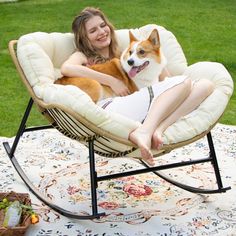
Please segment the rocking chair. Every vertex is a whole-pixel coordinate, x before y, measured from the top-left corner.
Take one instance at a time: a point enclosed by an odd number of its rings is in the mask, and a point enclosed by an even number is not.
[[[147,166],[141,159],[140,150],[128,140],[128,133],[136,128],[139,123],[115,113],[109,113],[96,105],[87,94],[76,87],[54,84],[55,80],[61,77],[60,70],[61,64],[75,51],[74,38],[71,33],[51,33],[37,32],[28,34],[9,42],[9,50],[13,61],[22,80],[31,96],[12,146],[7,141],[3,144],[8,155],[18,173],[25,183],[38,198],[53,209],[65,216],[80,219],[89,219],[98,218],[106,213],[98,213],[97,196],[96,190],[98,182],[110,179],[144,173],[153,172],[160,177],[179,187],[191,192],[205,194],[226,192],[231,187],[223,187],[213,142],[210,130],[213,128],[223,113],[233,91],[233,82],[231,76],[222,64],[213,62],[201,62],[188,66],[182,49],[174,35],[163,27],[155,25],[147,25],[137,29],[132,29],[132,33],[138,38],[145,38],[155,27],[159,31],[163,52],[167,58],[168,63],[167,67],[172,75],[187,75],[194,81],[204,78],[211,80],[215,85],[215,90],[195,111],[180,119],[168,128],[164,134],[164,144],[160,151],[152,150],[155,157],[168,153],[174,149],[187,145],[207,135],[209,147],[209,157],[195,160],[184,160],[175,163],[152,167]],[[90,167],[91,199],[92,207],[90,215],[81,215],[62,208],[54,204],[37,190],[23,171],[14,154],[20,139],[24,132],[50,128],[53,127],[58,130],[69,138],[74,139],[88,146]],[[168,177],[160,171],[163,170],[197,164],[209,162],[214,170],[216,181],[216,189],[207,189],[190,186],[176,181]],[[97,176],[94,153],[110,158],[121,157],[139,158],[145,168],[102,176]],[[25,127],[33,104],[35,104],[39,110],[48,120],[50,125],[35,127]],[[122,51],[129,43],[128,29],[116,30],[119,46]]]

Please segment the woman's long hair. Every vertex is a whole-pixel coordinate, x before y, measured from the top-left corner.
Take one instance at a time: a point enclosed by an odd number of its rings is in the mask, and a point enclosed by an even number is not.
[[[96,16],[100,16],[103,20],[109,27],[110,28],[111,42],[109,46],[109,53],[110,59],[114,57],[119,57],[120,51],[119,53],[117,41],[115,35],[114,27],[113,26],[108,20],[101,10],[91,7],[87,7],[79,14],[81,15],[76,16],[72,24],[72,29],[74,33],[75,39],[75,44],[78,50],[85,54],[86,57],[89,58],[93,59],[94,63],[100,63],[104,62],[108,59],[99,54],[96,49],[92,46],[87,36],[86,30],[85,28],[85,24],[91,17]]]

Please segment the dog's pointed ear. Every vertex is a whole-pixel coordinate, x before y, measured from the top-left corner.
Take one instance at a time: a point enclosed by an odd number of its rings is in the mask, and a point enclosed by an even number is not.
[[[129,33],[130,43],[134,41],[138,41],[129,29]]]
[[[154,48],[160,48],[160,41],[159,34],[157,29],[153,29],[150,35],[149,36],[148,40],[156,47]]]

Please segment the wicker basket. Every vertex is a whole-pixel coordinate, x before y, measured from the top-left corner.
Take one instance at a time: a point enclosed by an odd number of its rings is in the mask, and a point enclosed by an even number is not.
[[[0,212],[0,236],[23,236],[25,233],[28,227],[31,223],[31,218],[29,214],[25,213],[22,214],[21,219],[19,226],[10,228],[2,227],[4,219],[4,209],[1,209]],[[26,205],[30,205],[31,207],[31,201],[28,193],[18,193],[11,191],[13,192],[0,192],[0,202],[3,198],[7,198],[10,201],[18,200],[21,204],[22,203]]]

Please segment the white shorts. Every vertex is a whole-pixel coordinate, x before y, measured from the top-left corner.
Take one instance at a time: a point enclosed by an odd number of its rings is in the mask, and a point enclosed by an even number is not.
[[[98,105],[105,109],[106,111],[110,111],[118,113],[136,121],[142,122],[146,117],[150,106],[151,105],[149,89],[146,87],[130,95],[122,97],[117,97],[104,99],[99,101],[97,104]],[[176,77],[167,78],[163,81],[157,83],[157,84],[150,86],[152,87],[153,95],[153,99],[157,98],[159,96],[164,92],[169,89],[183,82],[187,77],[188,76],[174,76]]]

